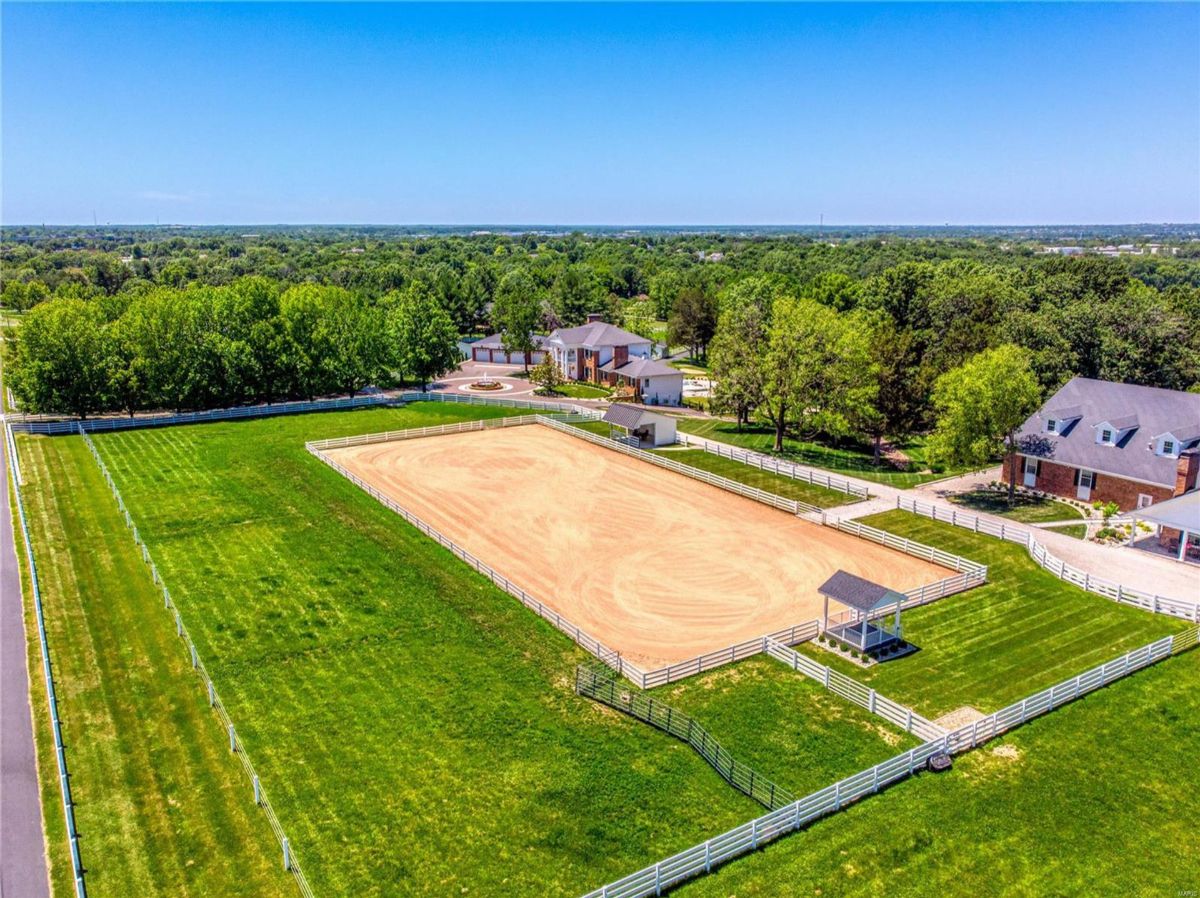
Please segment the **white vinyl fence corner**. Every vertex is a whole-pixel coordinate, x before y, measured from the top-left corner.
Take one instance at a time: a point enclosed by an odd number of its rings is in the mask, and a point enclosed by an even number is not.
[[[660,895],[679,883],[711,872],[716,866],[757,850],[769,841],[798,830],[817,819],[837,812],[849,805],[923,769],[933,755],[961,753],[1001,733],[1149,665],[1196,646],[1200,639],[1200,626],[1151,643],[990,715],[835,783],[812,794],[586,894],[582,898],[643,898]]]
[[[828,474],[775,457],[736,448],[713,441],[697,438],[679,431],[678,440],[690,447],[699,449],[719,457],[728,458],[758,469],[799,481],[822,487],[861,499],[868,499],[870,495],[868,487]]]
[[[79,843],[79,836],[74,813],[74,804],[61,725],[57,694],[50,657],[38,572],[30,538],[22,493],[17,448],[11,427],[6,423],[4,427],[10,474],[18,520],[27,566],[30,589],[39,639],[39,648],[54,746],[59,790],[63,806],[65,826],[71,863],[73,884],[76,898],[86,898],[87,890]]]
[[[1060,579],[1078,586],[1085,590],[1122,604],[1129,605],[1155,613],[1200,623],[1200,603],[1167,597],[1128,587],[1067,564],[1055,556],[1042,544],[1037,541],[1033,530],[1003,522],[998,522],[973,514],[918,501],[901,495],[897,497],[897,508],[937,521],[946,523],[1023,546],[1038,565]]]
[[[284,869],[291,873],[303,898],[313,898],[313,893],[303,872],[293,846],[282,826],[231,718],[219,695],[176,606],[126,506],[114,481],[87,430],[79,426],[77,431],[83,438],[112,493],[155,584],[161,588],[164,609],[172,614],[176,631],[188,652],[191,664],[205,688],[210,706],[221,722],[229,743],[230,751],[235,754],[251,784],[253,802],[262,809],[281,849]]]

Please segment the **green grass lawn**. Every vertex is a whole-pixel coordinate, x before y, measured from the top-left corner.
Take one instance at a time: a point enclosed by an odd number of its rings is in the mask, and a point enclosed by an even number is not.
[[[863,518],[863,522],[989,565],[989,584],[903,613],[904,637],[920,648],[915,654],[863,669],[807,643],[798,649],[932,718],[967,704],[986,713],[1184,627],[1184,622],[1120,605],[1066,583],[1039,568],[1021,546],[898,510]]]
[[[253,804],[251,787],[228,748],[226,733],[209,707],[170,618],[89,452],[79,438],[29,438],[18,434],[31,537],[37,562],[88,890],[93,898],[136,896],[294,896],[296,886],[281,867],[279,850],[262,813]],[[64,898],[74,893],[31,599],[27,599],[32,698],[54,895]]]
[[[1075,519],[1084,520],[1087,516],[1074,505],[1057,500],[1016,493],[1012,506],[1008,503],[1007,494],[991,490],[976,490],[971,492],[947,496],[948,501],[974,511],[986,513],[1025,523],[1042,523]],[[1081,525],[1054,528],[1058,531],[1081,539],[1086,535],[1086,527]]]
[[[688,898],[761,898],[784,895],[846,898],[884,895],[925,896],[1174,896],[1192,894],[1200,887],[1200,802],[1195,801],[1195,758],[1200,755],[1200,652],[1194,651],[1128,677],[956,759],[953,771],[939,775],[921,774],[731,864],[672,893]]]
[[[536,391],[538,396],[544,395],[550,398],[559,397],[564,397],[582,399],[603,399],[608,397],[613,393],[610,389],[585,383],[567,382],[556,388],[553,394],[544,394],[540,391]]]
[[[871,451],[828,447],[815,443],[786,438],[781,456],[790,460],[871,481],[906,488],[952,475],[953,471],[938,473],[905,472],[885,463],[876,467]],[[753,451],[773,454],[774,434],[773,429],[759,425],[750,425],[739,430],[733,422],[715,418],[681,417],[677,419],[678,429],[690,434],[719,441]],[[913,450],[923,460],[919,442]],[[913,447],[901,446],[905,450]]]
[[[800,797],[889,758],[920,741],[865,710],[830,693],[812,681],[761,655],[750,659],[651,692],[653,696],[692,716],[741,761]]]
[[[732,459],[721,457],[699,449],[677,450],[652,450],[670,459],[786,498],[798,500],[822,508],[828,508],[853,502],[859,500],[844,493],[790,478],[773,472],[763,471]]]
[[[585,657],[568,639],[305,451],[304,440],[433,424],[496,414],[503,410],[429,403],[399,409],[335,413],[100,435],[95,438],[182,612],[319,895],[571,894],[581,892],[752,816],[757,805],[731,789],[687,746],[572,693],[574,665]]]

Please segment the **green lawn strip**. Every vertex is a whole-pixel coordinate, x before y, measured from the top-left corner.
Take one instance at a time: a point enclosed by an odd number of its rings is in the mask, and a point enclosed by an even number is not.
[[[1026,495],[1018,492],[1012,505],[1008,504],[1007,493],[991,490],[976,490],[971,492],[952,495],[946,498],[952,503],[972,510],[1002,517],[1011,520],[1026,523],[1041,523],[1086,518],[1085,514],[1074,505],[1056,500]]]
[[[1076,539],[1086,539],[1087,535],[1087,528],[1083,525],[1067,525],[1067,526],[1043,528],[1050,531],[1066,535]]]
[[[548,398],[563,397],[586,399],[603,399],[611,395],[611,390],[605,388],[582,383],[569,382],[559,385],[552,394],[543,394],[539,391],[536,395],[540,398],[544,395]]]
[[[682,850],[710,830],[727,828],[752,815],[757,805],[732,790],[688,747],[572,693],[575,664],[587,658],[570,640],[304,450],[304,440],[457,421],[503,410],[429,403],[400,408],[102,435],[95,439],[185,619],[319,895],[551,894],[581,892],[661,854]]]
[[[614,430],[609,423],[597,420],[595,421],[586,421],[576,422],[572,425],[582,430],[607,438],[613,436]],[[624,432],[617,430],[614,432],[619,435]]]
[[[844,493],[794,479],[772,472],[759,469],[735,460],[715,455],[700,449],[682,450],[653,450],[658,454],[664,455],[671,460],[721,476],[786,498],[798,500],[822,508],[827,508],[850,503],[859,500]]]
[[[760,656],[650,692],[652,696],[690,715],[740,761],[800,797],[889,758],[920,742],[878,717],[830,693],[803,676],[782,667],[779,662]]]
[[[74,894],[72,863],[66,833],[65,817],[58,777],[55,745],[50,717],[36,617],[28,571],[28,563],[17,514],[15,493],[10,480],[9,500],[21,584],[27,660],[30,682],[30,699],[38,776],[51,891],[52,896],[69,896]],[[68,774],[72,772],[71,754],[67,753]],[[59,695],[60,716],[65,713],[61,695]],[[25,439],[17,436],[18,446],[25,447]],[[64,688],[60,680],[56,680],[56,689]]]
[[[281,867],[279,850],[264,816],[253,804],[250,785],[229,749],[224,731],[211,710],[149,574],[84,443],[77,437],[20,438],[27,513],[38,567],[88,891],[92,897],[138,895],[293,895],[296,887]],[[38,733],[44,802],[48,812],[55,895],[73,895],[49,725],[41,724]],[[45,721],[44,686],[33,689],[39,718]]]
[[[1200,653],[1192,652],[1139,672],[957,758],[951,773],[918,775],[694,882],[673,893],[688,898],[755,898],[782,895],[846,898],[887,894],[936,898],[943,896],[1177,895],[1196,889],[1200,806],[1195,800],[1195,759],[1200,752]]]
[[[901,511],[891,511],[861,519],[866,523],[989,565],[988,584],[903,613],[904,637],[921,649],[912,655],[864,669],[807,643],[797,649],[931,718],[966,705],[988,713],[1117,656],[1182,628],[1183,622],[1112,602],[1066,583],[1039,568],[1021,546]]]
[[[949,476],[955,472],[930,473],[912,473],[900,471],[885,463],[876,466],[870,451],[827,447],[814,443],[785,438],[784,450],[779,456],[798,463],[821,468],[862,479],[904,488]],[[689,434],[718,441],[752,451],[773,454],[774,434],[773,429],[759,425],[744,426],[740,431],[733,422],[707,417],[681,417],[676,420],[678,429]]]

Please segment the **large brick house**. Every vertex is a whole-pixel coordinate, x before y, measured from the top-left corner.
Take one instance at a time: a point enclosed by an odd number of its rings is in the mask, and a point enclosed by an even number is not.
[[[1145,507],[1195,489],[1200,471],[1200,394],[1074,377],[1023,424],[1019,434],[1020,452],[1004,465],[1002,477],[1007,481],[1014,472],[1017,484],[1066,497],[1091,502],[1114,502],[1124,511]]]
[[[676,369],[650,358],[652,344],[650,340],[590,316],[587,324],[578,327],[557,329],[546,338],[542,346],[568,379],[612,386],[630,386],[639,401],[659,405],[680,405],[682,397],[683,374]]]

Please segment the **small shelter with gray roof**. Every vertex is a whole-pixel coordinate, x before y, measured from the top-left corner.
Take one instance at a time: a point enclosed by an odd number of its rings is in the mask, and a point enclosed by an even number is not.
[[[904,594],[845,571],[838,569],[817,591],[824,597],[823,630],[828,637],[851,645],[864,652],[873,651],[901,641],[901,603],[907,598]],[[847,609],[830,618],[829,605],[831,599]],[[882,619],[894,609],[894,619],[890,629]]]
[[[676,422],[668,416],[655,413],[634,405],[615,403],[606,410],[602,420],[610,425],[610,436],[628,443],[638,448],[651,448],[676,443]],[[617,431],[624,431],[624,436],[618,435]]]

